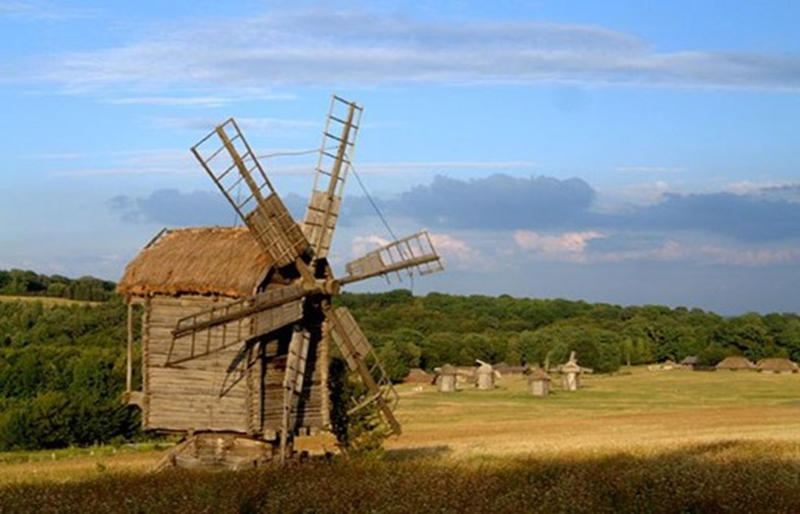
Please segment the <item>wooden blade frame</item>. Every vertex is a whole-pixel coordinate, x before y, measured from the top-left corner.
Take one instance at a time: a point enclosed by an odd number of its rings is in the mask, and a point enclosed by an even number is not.
[[[310,293],[299,284],[295,284],[276,289],[268,290],[259,294],[198,312],[178,320],[166,361],[166,366],[172,366],[207,355],[261,336],[301,319],[303,315],[302,299]]]
[[[194,155],[253,234],[265,254],[278,266],[285,266],[294,262],[307,251],[309,245],[301,230],[275,192],[262,167],[243,135],[235,121],[231,118],[219,126],[190,150]],[[246,194],[241,194],[241,184],[246,185]]]
[[[345,284],[355,282],[376,276],[385,275],[388,281],[392,274],[401,281],[401,271],[406,271],[410,276],[414,272],[421,275],[428,274],[443,270],[443,267],[440,256],[436,253],[427,230],[422,232],[403,238],[371,252],[345,265],[347,276],[340,280],[340,284]]]
[[[352,165],[355,143],[362,116],[363,108],[354,103],[333,95],[331,101],[316,169],[314,185],[309,202],[303,227],[303,231],[310,244],[316,259],[327,258],[340,209],[345,182]]]
[[[296,328],[289,345],[283,384],[284,393],[283,404],[280,454],[281,464],[285,462],[287,455],[287,445],[297,425],[297,407],[303,391],[309,350],[312,335],[306,330]]]
[[[401,428],[393,412],[397,404],[399,397],[373,348],[349,311],[343,307],[334,309],[329,307],[326,311],[326,319],[329,324],[333,338],[342,353],[351,371],[357,371],[367,390],[366,396],[356,400],[354,406],[347,412],[350,414],[373,403],[377,405],[381,418],[393,434],[401,434]],[[373,372],[377,375],[377,379],[373,376]]]

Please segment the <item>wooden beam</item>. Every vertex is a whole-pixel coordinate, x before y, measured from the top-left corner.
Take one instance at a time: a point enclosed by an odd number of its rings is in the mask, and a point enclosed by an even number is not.
[[[134,334],[133,325],[134,307],[132,303],[128,302],[127,309],[127,347],[126,370],[126,393],[130,394],[132,390],[133,362],[133,354]]]

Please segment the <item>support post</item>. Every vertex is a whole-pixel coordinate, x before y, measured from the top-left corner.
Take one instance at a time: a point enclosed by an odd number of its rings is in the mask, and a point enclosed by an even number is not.
[[[129,396],[132,391],[133,361],[133,351],[134,337],[133,322],[134,310],[133,305],[128,299],[127,306],[127,348],[126,371],[126,392]]]

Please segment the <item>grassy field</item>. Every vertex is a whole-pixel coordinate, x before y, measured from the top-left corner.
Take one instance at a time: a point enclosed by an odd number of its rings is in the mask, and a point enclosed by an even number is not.
[[[354,512],[508,512],[512,511],[655,512],[800,512],[800,375],[735,372],[648,371],[638,367],[631,372],[612,376],[586,376],[584,388],[576,392],[561,391],[554,379],[554,394],[543,399],[527,395],[522,377],[504,377],[493,392],[465,390],[452,394],[438,394],[432,386],[402,385],[398,415],[405,433],[388,441],[385,458],[370,462],[311,463],[286,470],[270,469],[244,473],[191,473],[176,471],[158,475],[144,473],[164,451],[152,446],[89,449],[0,455],[0,512],[10,508],[82,512],[94,510],[129,512],[219,511]],[[302,447],[316,454],[334,448],[330,437],[302,439]]]
[[[98,305],[102,302],[85,301],[62,298],[35,296],[24,296],[0,295],[0,302],[9,302],[20,301],[30,303],[40,301],[46,306],[75,305]]]

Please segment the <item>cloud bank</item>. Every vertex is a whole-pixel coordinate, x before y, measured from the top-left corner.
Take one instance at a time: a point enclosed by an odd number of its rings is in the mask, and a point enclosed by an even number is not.
[[[154,35],[116,47],[41,57],[13,75],[11,79],[57,83],[72,92],[123,90],[148,92],[139,98],[126,94],[120,102],[137,103],[188,102],[152,93],[183,88],[197,93],[197,104],[232,102],[237,94],[251,95],[290,85],[341,85],[507,83],[517,84],[558,83],[668,87],[761,89],[797,91],[800,87],[800,55],[694,50],[659,52],[641,38],[599,26],[521,21],[430,21],[403,16],[364,12],[341,12],[319,9],[289,12],[277,12],[241,19],[219,19],[207,24],[194,20],[148,32]]]

